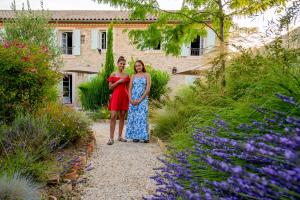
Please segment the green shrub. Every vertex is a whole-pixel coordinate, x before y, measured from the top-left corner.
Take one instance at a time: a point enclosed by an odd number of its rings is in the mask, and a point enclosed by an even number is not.
[[[18,151],[22,151],[33,154],[39,158],[44,158],[51,152],[60,147],[74,142],[79,139],[88,135],[90,122],[86,116],[83,113],[75,111],[73,108],[57,104],[49,104],[48,106],[39,110],[36,116],[28,114],[24,115],[20,115],[12,122],[11,126],[2,126],[0,130],[0,157],[9,154],[14,154]]]
[[[35,154],[42,157],[48,153],[49,149],[49,132],[47,128],[47,121],[43,117],[36,118],[29,114],[24,115],[20,115],[13,121],[11,126],[3,126],[0,131],[0,144],[1,142],[0,151],[0,157],[8,154],[14,154],[18,151],[22,151]]]
[[[163,110],[158,113],[155,120],[156,124],[154,130],[154,134],[166,140],[179,149],[183,149],[191,145],[192,142],[190,138],[194,126],[209,126],[217,115],[227,121],[231,121],[234,126],[252,119],[260,120],[263,117],[250,108],[254,106],[262,106],[266,108],[276,108],[290,112],[288,107],[276,98],[274,94],[277,92],[300,99],[300,61],[298,57],[300,50],[285,50],[285,55],[277,54],[272,51],[273,47],[262,54],[254,54],[248,51],[230,61],[227,65],[226,75],[227,79],[226,82],[225,93],[222,93],[220,88],[210,79],[205,83],[199,82],[194,86],[189,87],[179,91],[175,98],[167,103]]]
[[[17,112],[33,112],[50,101],[56,101],[58,96],[57,89],[57,85],[60,78],[58,71],[61,61],[59,57],[60,51],[54,35],[53,30],[48,22],[50,17],[47,12],[15,11],[15,17],[11,20],[4,22],[4,34],[2,35],[4,42],[0,46],[0,124],[12,122]]]
[[[79,91],[80,101],[83,108],[87,110],[96,110],[102,107],[100,100],[101,98],[101,93],[100,89],[102,84],[103,84],[103,77],[100,75],[96,76],[98,77],[93,78],[90,82],[86,82],[79,85]]]
[[[50,140],[51,148],[54,149],[62,145],[64,146],[67,144],[74,143],[75,141],[88,135],[88,131],[90,130],[89,125],[90,127],[90,122],[83,112],[76,111],[71,107],[63,105],[57,104],[50,104],[39,111],[38,115],[46,118],[47,122],[47,128],[49,131],[49,136]]]
[[[62,105],[54,104],[50,104],[46,107],[41,109],[34,115],[27,114],[25,115],[20,115],[9,125],[3,125],[0,129],[0,175],[6,173],[10,176],[19,171],[23,175],[39,181],[44,181],[45,175],[45,171],[47,167],[45,162],[51,153],[57,149],[61,149],[81,138],[88,135],[90,122],[84,114],[76,111],[73,108]]]
[[[39,188],[37,184],[36,184],[29,178],[21,176],[19,173],[14,173],[11,177],[6,174],[1,176],[0,179],[0,199],[5,200],[40,200],[41,196],[39,192]]]
[[[17,112],[33,112],[43,105],[49,102],[50,97],[49,94],[53,95],[53,88],[57,85],[59,76],[57,71],[52,69],[47,51],[38,46],[15,42],[16,43],[5,43],[4,45],[0,45],[0,123],[9,122],[13,120]]]
[[[0,176],[3,175],[7,174],[8,176],[12,176],[16,173],[20,173],[22,176],[31,178],[32,179],[40,182],[45,181],[45,171],[47,170],[47,166],[46,163],[42,162],[39,155],[35,155],[21,150],[17,150],[14,154],[9,154],[5,156],[0,159]]]

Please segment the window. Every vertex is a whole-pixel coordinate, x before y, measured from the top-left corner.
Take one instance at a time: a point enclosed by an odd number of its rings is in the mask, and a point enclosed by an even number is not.
[[[63,79],[63,103],[68,104],[72,104],[72,75],[65,75]]]
[[[62,48],[63,54],[70,55],[74,54],[73,53],[73,32],[63,32],[62,35],[62,40],[61,45],[62,43]]]
[[[107,49],[107,32],[105,31],[100,31],[100,49]]]
[[[161,42],[159,42],[157,46],[158,47],[153,48],[153,50],[160,50],[161,48]]]
[[[204,39],[202,37],[198,36],[192,43],[191,41],[191,50],[190,55],[193,56],[198,56],[203,55],[204,51]]]

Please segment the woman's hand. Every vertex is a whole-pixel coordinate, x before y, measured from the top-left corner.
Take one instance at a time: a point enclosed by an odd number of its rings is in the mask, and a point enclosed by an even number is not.
[[[136,100],[137,105],[141,103],[142,99],[141,100],[140,98]]]
[[[136,99],[138,100],[135,100],[133,105],[136,105],[140,104],[142,100],[140,99]]]
[[[136,105],[136,101],[130,99],[130,103],[135,106]]]
[[[125,82],[125,79],[123,78],[119,80],[118,79],[117,83],[121,83]]]
[[[135,106],[139,104],[141,101],[141,99],[136,99],[138,100],[130,100],[130,103]]]

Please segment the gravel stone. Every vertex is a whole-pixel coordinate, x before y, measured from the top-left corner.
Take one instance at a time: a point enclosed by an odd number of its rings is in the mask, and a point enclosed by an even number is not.
[[[159,167],[161,165],[157,158],[161,156],[162,153],[157,143],[150,143],[146,144],[142,143],[134,143],[129,141],[125,143],[116,141],[113,145],[107,145],[106,143],[109,137],[109,122],[104,122],[100,123],[95,123],[92,128],[95,132],[97,144],[91,158],[87,163],[91,163],[94,168],[93,170],[85,172],[88,179],[87,183],[82,186],[81,190],[81,200],[123,200],[142,199],[143,196],[148,196],[155,191],[155,182],[149,177],[155,174],[153,168]],[[116,134],[118,129],[116,125]]]

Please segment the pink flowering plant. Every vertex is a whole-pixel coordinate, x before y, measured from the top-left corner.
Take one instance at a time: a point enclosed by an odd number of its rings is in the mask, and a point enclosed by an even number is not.
[[[277,97],[288,105],[290,109],[286,112],[261,108],[254,108],[265,116],[265,120],[259,121],[254,120],[247,124],[241,124],[237,127],[232,127],[218,117],[214,122],[213,126],[201,128],[195,128],[193,136],[194,146],[189,150],[179,152],[171,148],[169,153],[164,159],[160,159],[163,164],[161,168],[156,169],[156,174],[153,178],[156,182],[157,186],[156,193],[152,196],[143,199],[189,199],[200,200],[204,199],[208,200],[217,199],[227,200],[248,199],[262,199],[266,200],[289,199],[300,199],[300,119],[299,117],[300,105],[295,98],[277,94]]]
[[[59,77],[59,73],[52,65],[52,56],[47,47],[43,45],[38,45],[22,42],[15,41],[7,42],[4,41],[0,46],[0,114],[0,122],[3,123],[12,119],[17,111],[32,112],[41,105],[49,101],[54,87],[56,87]]]

